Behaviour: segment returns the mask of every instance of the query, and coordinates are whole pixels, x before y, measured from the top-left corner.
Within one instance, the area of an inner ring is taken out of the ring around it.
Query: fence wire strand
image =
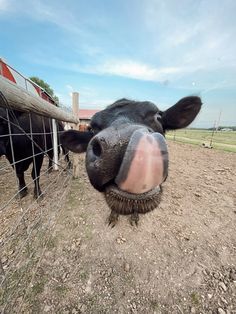
[[[24,299],[30,288],[35,276],[41,261],[44,255],[45,251],[47,247],[47,243],[49,240],[51,236],[52,229],[56,224],[58,220],[58,214],[62,209],[60,205],[61,202],[63,198],[67,191],[67,189],[64,189],[63,194],[62,192],[61,196],[58,201],[55,205],[56,205],[57,210],[55,214],[57,218],[54,221],[50,230],[48,229],[50,232],[48,238],[45,243],[43,247],[42,252],[40,255],[39,260],[33,272],[33,274],[29,284],[28,285],[24,294],[23,300],[18,308],[19,312],[21,308],[24,300]],[[48,220],[44,225],[44,229],[47,229],[47,227],[50,227],[50,223],[52,219],[51,215]],[[26,273],[23,273],[15,284],[15,286],[18,286],[25,274]],[[32,233],[34,229],[32,228],[29,236],[22,247],[23,248],[30,238],[30,236]],[[20,292],[19,291],[15,291],[12,295],[8,296],[7,301],[12,298],[13,294],[15,295]],[[36,251],[33,251],[28,259],[28,265],[31,261],[31,259],[35,252]],[[35,225],[40,221],[41,217],[40,217],[38,221],[35,224]],[[4,309],[4,312],[7,306],[7,302],[6,301],[6,305]],[[65,183],[68,178],[63,182]],[[14,272],[13,274],[10,275],[14,275]],[[3,283],[0,284],[4,284],[4,281]]]
[[[35,199],[24,211],[21,217],[20,218],[20,219],[13,228],[8,238],[16,231],[25,215],[26,215],[33,206],[37,204],[38,200],[39,199]],[[58,174],[56,178],[51,182],[50,182],[42,193],[44,195],[49,188],[53,185],[53,183],[57,182],[58,179],[61,175],[64,170],[61,170]],[[33,183],[34,182],[30,182],[29,185]],[[7,244],[9,240],[4,243]],[[45,175],[46,173],[48,171],[45,171]]]
[[[58,163],[59,171],[49,174],[55,164],[53,156],[53,133],[51,119],[37,116],[41,122],[41,126],[38,130],[31,112],[23,113],[25,117],[28,116],[28,129],[23,126],[19,117],[22,113],[12,110],[4,96],[0,90],[0,144],[5,143],[11,152],[7,151],[4,158],[0,157],[0,211],[2,226],[0,244],[0,313],[7,313],[11,312],[20,313],[24,308],[26,299],[41,263],[55,227],[62,211],[62,201],[65,197],[68,190],[71,177],[69,153],[60,156]],[[24,170],[24,163],[32,168],[31,174],[27,169],[25,178],[30,179],[27,184],[19,169]],[[27,143],[29,151],[22,145],[20,154],[18,145],[22,138]],[[36,199],[32,199],[32,192],[30,187],[34,185]],[[58,136],[63,132],[59,127],[59,122],[56,123]],[[30,196],[23,198],[19,197],[28,190]],[[62,151],[61,143],[58,143],[58,152]],[[40,173],[40,162],[44,162]],[[45,155],[49,161],[45,163]],[[26,285],[24,278],[28,279]],[[1,133],[4,128],[5,133]]]

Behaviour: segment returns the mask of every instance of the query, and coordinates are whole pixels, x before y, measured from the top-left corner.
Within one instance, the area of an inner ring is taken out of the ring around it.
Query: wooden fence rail
[[[74,115],[61,109],[37,96],[32,95],[21,87],[6,79],[0,76],[0,90],[6,99],[11,109],[22,111],[31,112],[51,118],[62,121],[69,122],[76,124],[79,122],[78,118]],[[0,103],[0,107],[5,105]]]

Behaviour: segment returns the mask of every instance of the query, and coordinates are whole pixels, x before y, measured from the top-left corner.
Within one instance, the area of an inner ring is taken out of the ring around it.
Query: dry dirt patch
[[[79,180],[74,180],[49,246],[45,254],[23,308],[24,312],[43,313],[191,313],[236,313],[236,237],[235,233],[236,213],[235,199],[236,179],[235,174],[236,154],[210,150],[189,145],[170,142],[170,170],[168,179],[164,185],[164,196],[160,207],[141,217],[138,228],[130,226],[127,217],[120,217],[118,224],[112,229],[105,224],[109,211],[102,195],[95,191],[90,185],[83,166],[84,157],[81,155],[81,175]]]

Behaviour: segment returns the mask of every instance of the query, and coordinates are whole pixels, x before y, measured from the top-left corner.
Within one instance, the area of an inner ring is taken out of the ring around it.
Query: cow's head
[[[62,144],[70,150],[77,153],[86,152],[86,168],[91,183],[99,192],[104,192],[108,204],[113,211],[122,214],[130,214],[136,211],[144,213],[151,210],[157,206],[160,201],[161,185],[166,178],[168,173],[168,154],[166,142],[164,136],[166,130],[172,130],[186,127],[193,121],[199,112],[202,104],[200,97],[191,96],[182,99],[177,103],[165,111],[160,111],[152,102],[138,102],[125,99],[121,99],[94,115],[91,121],[91,129],[86,132],[82,132],[71,130],[63,133],[61,137]]]

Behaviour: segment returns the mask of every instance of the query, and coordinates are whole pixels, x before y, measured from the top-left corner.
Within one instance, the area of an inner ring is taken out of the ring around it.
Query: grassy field
[[[170,131],[166,134],[167,139],[168,139],[176,141],[181,142],[198,145],[202,145],[204,142],[207,146],[208,145],[212,144],[213,148],[227,151],[236,152],[236,131],[219,131],[214,133],[212,138],[212,135],[212,131],[205,130],[199,129],[182,129],[184,130]],[[212,139],[212,143],[211,144],[211,139]]]

